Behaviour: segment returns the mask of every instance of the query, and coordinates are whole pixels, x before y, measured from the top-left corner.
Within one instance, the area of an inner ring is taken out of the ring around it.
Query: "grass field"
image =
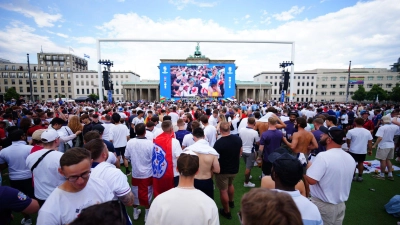
[[[395,181],[384,180],[378,180],[371,178],[371,174],[366,174],[363,176],[364,180],[363,182],[353,182],[349,199],[346,203],[346,213],[344,221],[344,225],[367,224],[377,224],[394,225],[400,220],[386,213],[384,206],[393,196],[400,193],[400,176],[400,171],[394,172]],[[232,214],[232,220],[228,220],[223,217],[220,217],[220,224],[225,225],[239,225],[240,223],[236,214],[240,207],[240,200],[244,193],[248,192],[250,188],[243,188],[244,176],[243,176],[245,164],[241,160],[240,171],[234,180],[235,192],[235,208],[231,210]],[[256,187],[260,187],[260,181],[258,177],[261,173],[261,169],[257,168],[253,168],[252,173],[253,177],[251,181],[256,184]],[[14,213],[15,220],[13,221],[12,225],[19,225],[22,218],[20,213]],[[140,225],[144,224],[144,209],[142,209],[142,213],[137,221],[133,221],[135,225]],[[218,207],[220,208],[219,192],[216,188],[215,193],[215,200]],[[3,185],[8,185],[8,177],[3,176]],[[131,217],[132,215],[132,207],[128,207],[128,212]],[[373,156],[367,156],[367,160],[373,160]],[[394,165],[400,166],[400,163],[396,163],[393,159]],[[36,219],[37,215],[33,215],[35,225]],[[370,191],[371,188],[376,190],[374,191]]]

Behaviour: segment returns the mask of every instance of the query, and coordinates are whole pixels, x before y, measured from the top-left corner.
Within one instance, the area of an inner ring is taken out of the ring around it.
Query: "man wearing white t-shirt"
[[[43,149],[35,152],[29,155],[26,160],[26,164],[28,168],[32,171],[34,183],[34,192],[35,196],[38,201],[39,205],[42,206],[47,198],[55,188],[63,183],[66,179],[58,173],[58,169],[60,166],[60,159],[63,154],[57,150],[60,143],[58,132],[53,129],[49,129],[44,131],[41,136],[41,140],[43,144]],[[44,156],[45,157],[41,159],[34,169],[33,167],[38,161],[38,159]]]
[[[247,125],[246,127],[241,129],[239,133],[239,135],[242,140],[242,144],[243,150],[242,157],[244,161],[246,166],[244,187],[255,187],[255,184],[249,181],[250,177],[251,169],[253,168],[255,160],[255,150],[256,152],[255,145],[260,145],[260,138],[257,131],[255,130],[254,129],[256,123],[255,118],[248,118],[247,121]]]
[[[195,143],[192,133],[188,133],[190,134],[186,134],[183,139],[182,144],[182,149],[186,149],[185,148],[190,146]],[[199,122],[196,120],[192,122],[192,130],[197,129],[195,128],[199,128],[201,127]],[[207,136],[205,136],[204,140],[208,141]]]
[[[284,192],[290,195],[296,204],[299,210],[304,224],[322,225],[323,223],[320,213],[316,205],[312,203],[309,199],[301,195],[299,190],[294,189],[296,185],[303,177],[303,167],[299,160],[292,155],[285,149],[281,148],[269,155],[268,159],[272,164],[271,177],[275,184],[275,188],[277,191]]]
[[[347,144],[350,154],[354,159],[357,163],[357,167],[359,172],[357,179],[354,172],[353,181],[357,181],[359,182],[363,181],[362,175],[364,167],[363,163],[365,160],[367,152],[367,146],[368,148],[368,154],[372,155],[372,140],[373,138],[371,134],[367,129],[363,128],[364,121],[363,118],[356,118],[355,121],[356,127],[348,131],[346,135],[347,140]]]
[[[219,225],[218,209],[214,201],[202,192],[194,187],[194,178],[199,169],[199,158],[196,154],[189,150],[184,152],[178,159],[178,165],[177,169],[180,174],[179,185],[175,188],[173,188],[157,196],[152,203],[148,217],[147,223],[153,225],[169,224],[180,225],[185,225],[189,224],[194,225],[201,225],[205,224],[212,225]]]
[[[104,143],[102,139],[98,138],[85,143],[84,148],[88,149],[91,153],[91,157],[93,161],[91,166],[92,168],[91,173],[91,177],[99,178],[105,181],[110,189],[114,193],[114,199],[119,199],[124,206],[133,206],[134,196],[127,181],[125,176],[120,169],[118,169],[113,165],[105,161],[109,155],[107,147]],[[123,213],[125,217],[128,222],[128,224],[132,224],[126,211],[127,210],[122,209]]]
[[[111,129],[111,133],[110,142],[112,142],[114,146],[116,154],[117,154],[117,159],[119,162],[121,155],[123,159],[125,158],[124,153],[125,153],[125,149],[127,142],[130,138],[130,132],[128,128],[123,124],[120,122],[121,118],[118,113],[114,113],[112,116],[113,122],[114,120],[115,125],[116,126]],[[126,174],[129,175],[130,171],[129,172],[129,167],[126,167]]]
[[[153,173],[152,166],[153,142],[145,137],[147,132],[144,124],[137,124],[135,128],[137,136],[134,138],[128,141],[125,153],[125,158],[126,158],[124,162],[127,167],[128,163],[128,160],[130,160],[132,165],[132,191],[136,197],[134,201],[133,210],[133,219],[137,220],[141,212],[141,210],[137,208],[140,205],[145,207],[146,211],[144,221],[146,222],[150,206],[150,202],[152,198],[153,191],[152,186],[152,177]]]
[[[216,141],[216,138],[217,132],[215,127],[209,124],[208,123],[208,117],[206,115],[202,115],[200,118],[200,120],[204,127],[204,133],[207,138],[208,142],[209,142],[209,146],[213,147]],[[193,127],[192,128],[193,130]]]
[[[176,106],[173,106],[172,108],[172,112],[171,112],[167,115],[171,117],[171,121],[173,125],[176,125],[177,123],[178,118],[179,120],[179,116],[177,112],[176,111]]]
[[[101,179],[93,177],[89,177],[91,170],[91,155],[89,151],[83,148],[71,148],[60,158],[60,167],[58,170],[61,175],[67,180],[55,189],[49,196],[39,212],[37,220],[37,224],[44,225],[62,225],[71,223],[81,212],[84,209],[92,205],[106,202],[112,200],[114,196],[112,192],[109,188],[106,182]]]
[[[392,172],[392,164],[390,160],[394,158],[394,147],[395,147],[393,139],[395,134],[398,130],[399,126],[391,124],[391,119],[389,115],[382,117],[383,126],[379,127],[376,133],[377,139],[373,147],[374,148],[378,147],[376,153],[376,157],[380,162],[380,170],[381,170],[379,175],[373,175],[373,179],[374,178],[381,180],[385,180],[385,171],[387,168],[388,174],[388,179],[393,181],[394,179]]]
[[[103,124],[101,124],[104,128],[103,135],[102,133],[102,138],[105,140],[110,141],[111,133],[110,135],[111,131],[111,130],[115,125],[111,123],[111,117],[108,115],[106,115],[104,116],[105,120]]]
[[[324,224],[342,224],[345,213],[345,201],[347,201],[349,196],[354,170],[354,159],[347,153],[341,149],[341,147],[345,133],[342,129],[335,127],[327,128],[321,125],[320,130],[324,133],[320,140],[321,145],[326,145],[326,152],[321,152],[314,158],[313,162],[308,164],[308,169],[305,178],[310,185],[311,200],[318,208],[321,214]]]
[[[210,116],[208,120],[208,124],[212,125],[212,126],[216,127],[218,122],[218,110],[214,110],[211,116]]]

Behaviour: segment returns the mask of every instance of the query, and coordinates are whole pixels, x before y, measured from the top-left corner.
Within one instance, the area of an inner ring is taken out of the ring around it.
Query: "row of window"
[[[85,75],[85,77],[86,78],[88,79],[89,77],[89,75]],[[90,79],[91,78],[94,78],[94,75],[90,75]],[[119,78],[119,75],[115,75],[115,78]],[[129,75],[125,75],[125,78],[129,78]],[[84,75],[81,75],[80,76],[81,78],[85,78],[84,77]],[[76,75],[76,78],[79,78],[79,76],[80,75]],[[114,75],[111,75],[111,78],[114,78]],[[123,75],[120,75],[120,78],[123,78]],[[96,75],[96,78],[98,78],[98,75]]]
[[[80,84],[79,81],[76,81],[76,86],[79,86],[79,83],[82,87],[83,85],[84,87],[85,83],[84,81],[80,81]],[[95,85],[93,79],[90,83],[90,85],[93,85],[91,86]],[[115,81],[115,85],[118,86],[119,86],[119,82],[117,81]],[[86,87],[87,86],[89,86],[89,81],[86,81]],[[124,83],[122,80],[121,85]],[[104,86],[103,80],[102,83]],[[127,80],[126,82],[128,82]]]
[[[90,89],[86,89],[86,93],[85,93],[85,89],[80,89],[76,89],[76,91],[78,95],[80,94],[84,95],[83,94],[95,94],[95,90],[96,90],[96,94],[98,95],[100,93],[98,93],[99,91],[98,90],[100,89],[91,89],[91,91],[90,93]],[[112,92],[112,94],[120,94],[120,90],[118,89],[114,89]],[[104,89],[103,92],[104,94]],[[81,92],[79,91],[81,90]],[[122,91],[121,92],[122,94]]]
[[[346,85],[345,84],[335,85],[337,84],[332,84],[331,83],[330,88],[337,88],[338,85],[339,87],[340,88],[346,88]],[[386,84],[385,87],[388,88],[392,88],[393,86],[393,84],[389,83],[391,84]],[[374,84],[369,83],[368,85],[367,83],[367,88],[372,88]],[[322,83],[321,88],[328,88],[328,85],[324,84],[323,85]],[[355,88],[355,85],[350,83],[349,88]],[[383,87],[383,84],[377,84],[378,86]],[[365,86],[361,84],[360,84],[357,86]],[[316,85],[316,87],[317,89],[319,85]]]
[[[331,91],[333,92],[329,92],[329,95],[333,96],[336,95],[337,92],[339,96],[340,94],[341,96],[346,95],[346,92],[343,91],[339,92]],[[324,91],[319,94],[321,95],[328,95],[328,92]],[[355,93],[353,92],[349,92],[349,95],[353,95]],[[316,95],[318,95],[318,92],[316,92]]]
[[[29,74],[27,73],[13,73],[3,72],[0,77],[1,78],[29,78]],[[32,73],[32,78],[38,78],[38,77],[37,73]],[[52,78],[51,77],[51,74],[49,73],[47,73],[45,77],[48,79]],[[42,73],[40,73],[39,76],[40,79],[42,79],[44,78],[44,74]],[[58,74],[56,73],[54,73],[53,76],[54,79],[56,79],[58,78]],[[65,76],[62,72],[60,75],[61,80],[65,78]],[[71,74],[67,74],[67,79],[69,79],[71,78]]]
[[[297,79],[311,79],[309,78],[314,79],[314,76],[297,76]],[[278,79],[278,77],[278,76],[270,76],[266,76],[266,79],[268,79],[268,77],[271,79]],[[296,76],[294,76],[293,79],[296,79]],[[282,74],[281,76],[279,76],[281,78],[282,78]]]
[[[65,92],[65,87],[61,87],[61,89],[57,88],[59,87],[54,87],[54,92],[57,93],[58,93],[60,89],[62,94],[63,93]],[[23,93],[24,92],[24,88],[23,87],[19,87],[19,93]],[[33,87],[33,93],[37,93],[38,91],[38,87]],[[40,87],[40,92],[43,93],[45,92],[45,88],[44,87]],[[47,90],[47,92],[52,92],[52,88],[50,87],[48,87]],[[26,87],[26,92],[30,93],[30,87]],[[5,92],[7,92],[9,88],[8,86],[5,86]],[[68,92],[71,92],[71,87],[69,87],[67,88]],[[1,90],[1,86],[0,88],[0,92],[2,92]]]
[[[336,81],[337,79],[337,77],[321,77],[321,80],[324,81]],[[368,76],[367,78],[366,76],[366,79],[370,81],[374,80],[375,78],[374,76]],[[386,80],[393,80],[394,78],[394,76],[389,75],[391,76],[386,76]],[[384,76],[376,76],[376,81],[377,80],[384,80]],[[347,78],[345,77],[340,77],[339,80],[342,81],[346,81]],[[400,80],[400,76],[396,76],[396,80]],[[360,78],[365,79],[365,78],[365,77],[357,77]],[[319,78],[316,79],[319,80]]]
[[[4,84],[6,85],[10,84],[14,85],[16,84],[16,80],[15,79],[11,79],[11,82],[10,82],[6,79],[5,81],[4,79]],[[39,84],[38,83],[37,80],[32,80],[32,84],[35,85]],[[19,79],[18,82],[19,85],[23,85],[23,80]],[[44,80],[40,80],[39,82],[42,87],[44,84]],[[61,80],[60,83],[60,85],[65,85],[65,81],[63,80]],[[58,85],[59,82],[56,80],[53,81],[54,85]],[[49,80],[47,80],[47,85],[49,86],[51,85],[51,81]],[[71,86],[71,81],[68,81],[66,82],[68,86]],[[29,80],[25,80],[26,85],[28,85],[30,84]]]
[[[63,67],[65,65],[70,65],[70,63],[68,60],[66,63],[62,62],[54,61],[55,62],[50,61],[46,61],[46,66],[59,66]],[[42,65],[45,63],[43,62],[45,61],[41,60],[40,63]]]
[[[50,55],[46,55],[45,58],[47,60],[64,60],[64,56],[59,56],[55,55],[51,56]],[[43,59],[43,56],[45,55],[39,55],[39,58],[42,59]],[[69,60],[70,58],[70,56],[66,56],[66,59]]]

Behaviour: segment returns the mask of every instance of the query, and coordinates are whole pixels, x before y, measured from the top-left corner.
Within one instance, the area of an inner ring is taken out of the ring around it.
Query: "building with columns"
[[[142,80],[140,81],[125,82],[122,84],[123,88],[124,99],[128,101],[135,101],[143,99],[153,101],[160,101],[160,80]],[[235,96],[225,96],[225,98],[230,98],[234,97],[240,101],[250,99],[257,101],[263,101],[271,99],[271,89],[272,85],[270,83],[266,83],[250,81],[242,81],[236,80]],[[234,63],[236,60],[211,60],[208,58],[196,58],[190,57],[186,59],[160,59],[161,63],[191,64],[225,64]],[[236,71],[238,68],[236,65]]]

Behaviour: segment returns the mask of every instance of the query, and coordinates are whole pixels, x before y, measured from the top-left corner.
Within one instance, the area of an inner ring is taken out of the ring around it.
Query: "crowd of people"
[[[148,224],[220,224],[220,217],[232,219],[231,209],[237,207],[234,201],[236,180],[240,180],[249,191],[241,197],[239,217],[242,224],[342,224],[352,182],[363,182],[363,164],[367,154],[372,155],[372,149],[376,148],[376,157],[381,163],[381,171],[371,177],[381,180],[394,180],[391,160],[396,156],[396,161],[400,160],[399,142],[400,130],[399,106],[374,104],[306,103],[250,102],[201,101],[153,102],[143,101],[112,104],[104,102],[80,104],[60,101],[53,103],[26,103],[22,98],[11,104],[2,104],[0,110],[0,170],[4,178],[8,176],[9,186],[0,186],[0,224],[11,224],[12,212],[21,212],[23,216],[21,224],[33,224],[31,215],[38,212],[37,223],[41,225],[68,224],[112,224],[132,224],[132,220],[138,220],[143,209],[144,221]],[[218,189],[222,208],[217,208],[214,189]],[[240,160],[245,167],[244,174],[239,174]],[[128,215],[126,208],[133,206],[133,215]],[[254,179],[261,179],[261,186],[257,188]],[[261,176],[251,176],[261,169]]]

